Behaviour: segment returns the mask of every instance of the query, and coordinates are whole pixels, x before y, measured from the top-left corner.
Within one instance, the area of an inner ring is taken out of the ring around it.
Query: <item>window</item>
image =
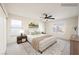
[[[11,27],[16,28],[21,28],[22,26],[22,22],[19,20],[12,20],[11,23]]]
[[[22,21],[20,20],[11,20],[11,29],[10,27],[11,33],[10,31],[11,35],[19,35],[21,30],[22,30]]]

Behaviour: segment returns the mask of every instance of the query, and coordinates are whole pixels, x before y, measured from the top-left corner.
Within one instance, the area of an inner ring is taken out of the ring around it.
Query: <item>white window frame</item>
[[[11,36],[17,36],[20,35],[20,32],[24,28],[22,27],[22,21],[21,20],[17,20],[17,19],[12,19],[10,22],[11,22],[10,24],[10,34]],[[17,23],[14,24],[14,23],[12,24],[12,21]],[[19,23],[18,22],[19,22]],[[18,23],[18,24],[17,24]]]

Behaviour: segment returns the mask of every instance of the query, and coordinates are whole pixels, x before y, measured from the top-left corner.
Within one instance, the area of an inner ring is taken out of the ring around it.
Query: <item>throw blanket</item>
[[[32,42],[32,47],[36,50],[38,51],[39,49],[39,42],[44,39],[52,36],[53,35],[47,35],[39,37],[33,39]]]

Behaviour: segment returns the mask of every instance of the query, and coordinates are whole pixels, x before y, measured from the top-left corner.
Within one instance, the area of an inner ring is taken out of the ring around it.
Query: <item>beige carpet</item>
[[[69,55],[70,53],[70,42],[65,40],[59,39],[57,39],[57,43],[53,45],[47,49],[41,54],[37,51],[33,49],[31,45],[27,42],[26,43],[18,44],[14,43],[10,44],[7,45],[6,55]]]

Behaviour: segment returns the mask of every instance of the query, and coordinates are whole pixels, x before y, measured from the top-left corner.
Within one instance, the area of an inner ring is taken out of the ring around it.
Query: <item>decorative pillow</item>
[[[36,32],[31,32],[31,35],[33,35],[42,34],[39,32],[34,31]]]

